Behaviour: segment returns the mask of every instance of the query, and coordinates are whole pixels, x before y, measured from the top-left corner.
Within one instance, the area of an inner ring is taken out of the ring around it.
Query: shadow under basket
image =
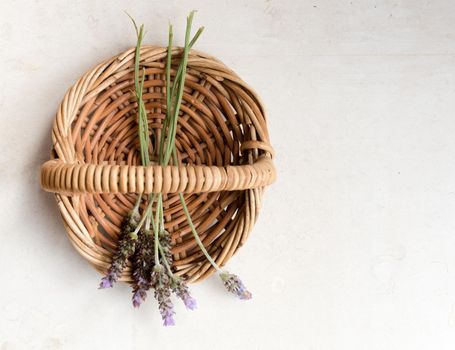
[[[163,193],[165,226],[172,238],[175,272],[191,282],[202,280],[214,272],[194,240],[177,194],[183,193],[192,219],[204,245],[217,263],[222,267],[247,239],[257,218],[264,188],[274,181],[273,150],[270,144],[264,109],[257,94],[231,70],[218,60],[202,52],[190,51],[184,92],[175,142],[179,165],[157,166],[156,159],[166,110],[165,67],[167,48],[152,46],[143,46],[140,53],[140,66],[146,69],[143,97],[146,106],[150,136],[150,154],[152,165],[145,167],[140,165],[140,149],[137,126],[137,106],[134,91],[134,48],[104,62],[84,75],[66,94],[59,108],[52,130],[53,149],[51,159],[42,166],[41,181],[43,189],[54,193],[70,240],[79,253],[102,273],[106,272],[116,246],[122,220],[133,207],[138,194]],[[176,47],[171,50],[173,56],[171,81],[175,75],[182,52],[181,48]],[[120,279],[127,282],[131,280],[131,269],[129,265]]]

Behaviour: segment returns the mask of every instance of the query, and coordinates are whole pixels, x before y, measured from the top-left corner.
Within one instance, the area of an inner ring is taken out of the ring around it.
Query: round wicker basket
[[[133,74],[135,53],[133,48],[102,63],[84,75],[66,94],[58,110],[52,132],[53,147],[51,159],[42,166],[41,181],[43,189],[54,193],[70,240],[79,253],[99,271],[104,273],[109,265],[111,256],[115,248],[122,219],[133,206],[138,194],[164,193],[165,226],[172,236],[175,271],[192,282],[205,278],[214,272],[194,241],[178,198],[178,193],[183,192],[194,223],[204,244],[217,263],[222,267],[246,240],[257,218],[264,187],[274,181],[275,173],[272,161],[273,149],[270,144],[264,109],[258,95],[231,70],[218,60],[204,53],[192,50],[189,56],[187,75],[176,140],[179,165],[162,167],[155,163],[148,167],[140,166],[136,105]],[[168,48],[152,46],[142,46],[140,56],[140,65],[145,68],[144,101],[146,106],[150,133],[150,154],[152,160],[156,159],[156,151],[166,110],[165,81],[165,64]],[[173,47],[173,75],[178,64],[182,49]],[[131,268],[127,267],[121,280],[130,281]]]

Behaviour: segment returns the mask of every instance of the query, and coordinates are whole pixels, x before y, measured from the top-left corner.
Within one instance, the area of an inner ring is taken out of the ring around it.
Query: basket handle
[[[168,166],[151,165],[147,167],[141,166],[98,164],[69,164],[57,159],[48,161],[41,167],[41,185],[44,190],[68,195],[90,193],[180,193],[193,193],[242,190],[263,187],[272,183],[276,176],[272,160],[266,156],[262,156],[252,165],[225,166],[221,167],[200,165]]]

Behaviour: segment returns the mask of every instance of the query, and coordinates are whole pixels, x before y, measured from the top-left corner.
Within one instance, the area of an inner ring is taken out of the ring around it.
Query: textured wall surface
[[[272,0],[170,1],[17,0],[0,2],[0,195],[0,280],[0,349],[312,349],[316,350],[343,349],[453,349],[455,345],[455,20],[455,3],[449,0],[343,1]],[[152,298],[138,310],[131,308],[129,289],[123,285],[107,291],[97,291],[99,275],[77,254],[68,241],[52,196],[39,190],[39,165],[49,157],[51,124],[58,105],[65,92],[78,77],[99,62],[135,44],[135,36],[124,9],[147,25],[146,43],[166,44],[168,18],[173,22],[177,40],[182,41],[186,13],[198,8],[195,24],[207,27],[196,47],[222,59],[258,91],[267,105],[271,138],[277,152],[278,181],[265,194],[261,215],[249,241],[230,262],[230,269],[242,276],[255,298],[244,304],[225,293],[216,277],[192,287],[200,308],[189,313],[178,303],[175,328],[163,328]]]

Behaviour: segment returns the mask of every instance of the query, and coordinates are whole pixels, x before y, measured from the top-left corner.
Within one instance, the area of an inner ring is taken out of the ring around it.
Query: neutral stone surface
[[[104,1],[21,0],[0,2],[0,143],[1,224],[0,265],[0,349],[321,349],[453,349],[455,344],[455,118],[455,3],[451,1],[309,1],[297,0],[191,1]],[[254,294],[252,302],[242,303],[225,294],[216,277],[192,288],[200,309],[188,313],[179,303],[176,328],[163,328],[152,299],[138,311],[130,307],[130,292],[124,285],[105,292],[96,289],[100,277],[73,249],[67,239],[52,196],[39,190],[38,175],[39,165],[49,157],[51,120],[64,93],[80,75],[98,62],[134,45],[135,36],[123,9],[148,26],[147,43],[165,44],[168,18],[175,24],[176,39],[182,42],[185,15],[192,9],[200,9],[194,22],[207,28],[196,47],[219,57],[257,89],[268,107],[271,135],[277,154],[278,182],[265,194],[262,214],[249,241],[231,262],[230,269],[241,275]]]

